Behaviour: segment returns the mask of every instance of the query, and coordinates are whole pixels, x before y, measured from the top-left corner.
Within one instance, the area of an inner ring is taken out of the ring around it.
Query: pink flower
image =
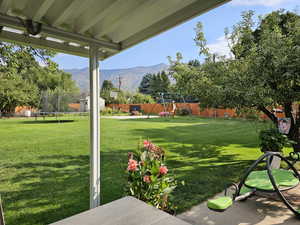
[[[150,144],[148,149],[151,151],[155,152],[159,147],[158,147],[155,145],[151,143],[152,144]]]
[[[147,140],[143,140],[145,141],[143,143],[145,148],[147,148],[153,144],[149,141]]]
[[[160,166],[159,171],[159,173],[163,175],[166,174],[167,174],[168,170],[166,166]]]
[[[137,170],[138,162],[136,160],[130,159],[129,158],[127,170],[130,171],[136,171]]]
[[[144,147],[150,150],[154,149],[156,146],[154,144],[147,140],[144,140]]]
[[[151,180],[150,176],[146,175],[143,177],[143,181],[147,183],[150,183],[151,181]]]

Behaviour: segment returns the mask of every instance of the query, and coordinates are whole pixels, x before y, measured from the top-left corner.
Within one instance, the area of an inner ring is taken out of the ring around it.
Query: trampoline
[[[207,207],[215,211],[224,211],[232,205],[236,201],[245,200],[257,191],[266,192],[276,193],[281,201],[285,204],[287,208],[293,212],[300,219],[300,206],[296,207],[284,196],[283,192],[294,188],[298,186],[300,182],[300,176],[297,170],[295,169],[294,164],[299,158],[299,153],[293,154],[294,157],[290,157],[293,161],[292,163],[284,157],[278,152],[267,152],[254,162],[244,175],[239,183],[240,184],[231,184],[235,189],[235,193],[231,196],[227,196],[227,187],[225,190],[225,196],[215,199],[209,200],[207,203]],[[274,157],[278,157],[288,166],[284,169],[272,169],[271,164]],[[265,170],[255,170],[260,163],[265,163]],[[295,160],[295,155],[298,154],[297,160]]]

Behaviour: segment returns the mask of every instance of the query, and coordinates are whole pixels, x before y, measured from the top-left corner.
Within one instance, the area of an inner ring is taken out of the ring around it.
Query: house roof
[[[0,0],[0,24],[2,28],[0,35],[0,40],[22,44],[28,44],[35,47],[52,49],[60,52],[87,57],[89,54],[89,48],[91,45],[99,47],[99,58],[103,60],[121,51],[139,43],[196,16],[222,4],[231,0]]]

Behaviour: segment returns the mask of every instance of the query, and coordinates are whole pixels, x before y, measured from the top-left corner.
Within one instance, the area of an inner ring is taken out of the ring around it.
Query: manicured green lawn
[[[102,204],[122,197],[126,178],[123,174],[127,164],[127,152],[136,149],[139,140],[146,138],[167,149],[168,167],[172,169],[179,180],[185,180],[185,186],[179,186],[175,193],[175,201],[181,212],[221,191],[225,184],[236,181],[249,164],[261,154],[258,148],[257,129],[265,125],[246,121],[234,120],[186,118],[167,119],[118,120],[112,119],[102,119],[101,124],[102,133],[101,140],[102,149],[101,156],[101,162]],[[4,203],[4,207],[7,225],[41,225],[53,222],[88,209],[89,205],[89,123],[87,117],[76,117],[74,122],[66,123],[46,123],[41,120],[36,122],[29,119],[8,119],[0,120],[0,190]]]

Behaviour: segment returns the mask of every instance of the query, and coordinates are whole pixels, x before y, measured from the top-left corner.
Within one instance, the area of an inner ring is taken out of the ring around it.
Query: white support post
[[[89,59],[90,63],[90,151],[90,208],[94,208],[100,205],[100,111],[99,98],[100,94],[99,83],[100,79],[99,74],[98,51],[98,47],[90,45],[89,49],[90,55]]]

